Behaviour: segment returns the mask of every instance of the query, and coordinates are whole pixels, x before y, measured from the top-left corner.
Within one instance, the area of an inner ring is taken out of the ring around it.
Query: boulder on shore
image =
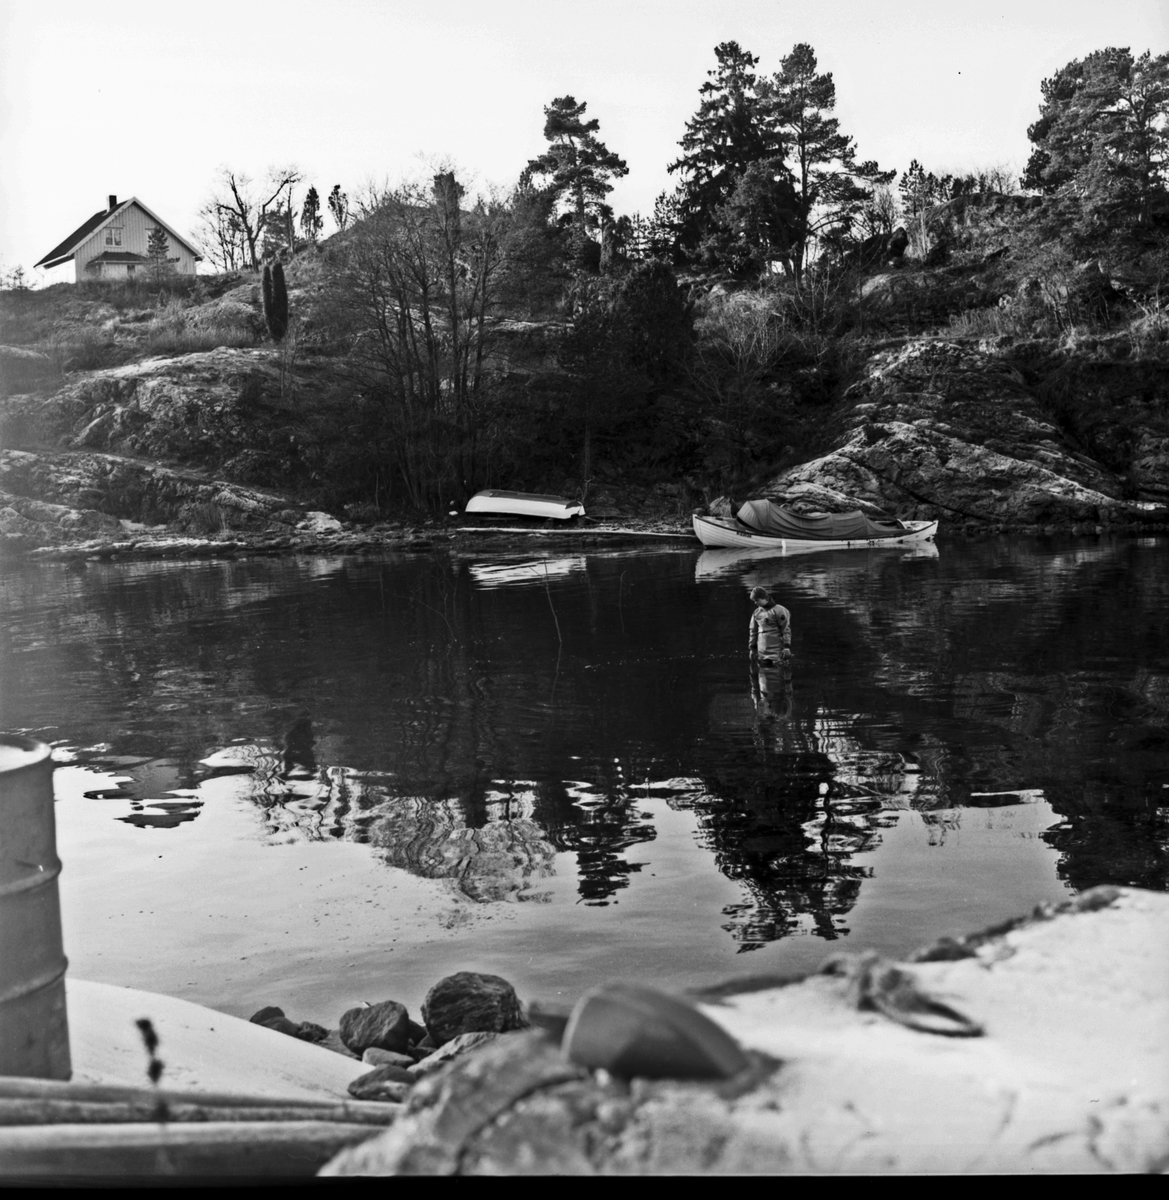
[[[401,1054],[408,1048],[410,1041],[410,1021],[406,1008],[398,1002],[390,1000],[366,1007],[355,1007],[345,1012],[340,1019],[340,1035],[345,1045],[356,1055],[361,1056],[367,1049],[376,1048]]]
[[[437,1048],[462,1034],[481,1032],[501,1033],[525,1028],[527,1023],[513,986],[501,977],[473,972],[458,972],[441,980],[429,990],[422,1007],[423,1023]]]
[[[821,973],[794,983],[715,994],[699,1009],[742,1045],[752,1063],[738,1078],[706,1082],[635,1078],[628,1081],[572,1063],[555,1038],[536,1030],[497,1040],[418,1083],[392,1129],[338,1155],[321,1174],[827,1174],[1163,1172],[1169,1164],[1169,894],[1103,886],[1006,926],[962,939],[947,939],[899,964],[886,963],[871,954],[835,956]]]

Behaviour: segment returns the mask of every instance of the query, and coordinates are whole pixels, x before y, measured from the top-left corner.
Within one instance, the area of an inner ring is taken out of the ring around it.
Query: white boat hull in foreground
[[[804,550],[816,548],[864,548],[868,549],[932,541],[937,533],[939,521],[905,521],[905,533],[876,538],[853,540],[797,539],[752,532],[733,519],[694,515],[693,520],[694,531],[704,546],[718,548],[788,550]]]

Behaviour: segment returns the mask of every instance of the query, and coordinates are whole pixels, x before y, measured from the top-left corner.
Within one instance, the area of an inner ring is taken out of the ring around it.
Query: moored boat
[[[772,501],[764,499],[744,502],[734,517],[693,516],[694,532],[705,546],[719,548],[799,549],[808,548],[869,548],[932,541],[937,533],[938,521],[908,521],[874,519],[861,512],[802,515]]]
[[[585,515],[582,503],[551,495],[531,494],[493,489],[486,489],[478,492],[468,501],[465,510],[466,515],[491,515],[566,520]]]

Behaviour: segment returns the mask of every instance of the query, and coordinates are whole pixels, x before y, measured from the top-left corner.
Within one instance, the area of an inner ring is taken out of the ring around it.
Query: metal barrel
[[[66,959],[63,953],[58,883],[61,866],[56,851],[51,749],[35,739],[0,734],[0,1075],[69,1079],[71,1074],[65,992]]]

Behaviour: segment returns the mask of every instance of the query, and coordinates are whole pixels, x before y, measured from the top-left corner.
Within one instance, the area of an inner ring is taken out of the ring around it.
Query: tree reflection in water
[[[697,874],[715,866],[744,889],[722,917],[723,889],[711,917],[745,948],[797,934],[836,938],[854,917],[883,829],[916,809],[936,846],[971,854],[976,841],[970,806],[1026,802],[1005,789],[1033,789],[1056,813],[1037,836],[1058,855],[1058,877],[1077,890],[1104,882],[1169,887],[1169,654],[1164,633],[1169,564],[1164,545],[1102,539],[1053,550],[1045,543],[952,544],[937,559],[899,559],[852,551],[728,567],[730,574],[704,576],[690,551],[580,555],[557,566],[463,562],[456,556],[93,565],[82,574],[35,563],[0,568],[0,727],[94,748],[92,766],[132,777],[115,804],[126,836],[182,837],[209,824],[197,806],[198,762],[217,746],[242,757],[266,838],[363,841],[401,868],[444,880],[468,900],[537,898],[548,893],[553,869],[572,881],[585,905],[605,905],[633,886],[668,806],[692,812],[706,857],[688,863]],[[795,691],[782,679],[749,687],[741,646],[751,584],[779,588],[792,608],[798,642]],[[940,853],[927,869],[945,874]]]

